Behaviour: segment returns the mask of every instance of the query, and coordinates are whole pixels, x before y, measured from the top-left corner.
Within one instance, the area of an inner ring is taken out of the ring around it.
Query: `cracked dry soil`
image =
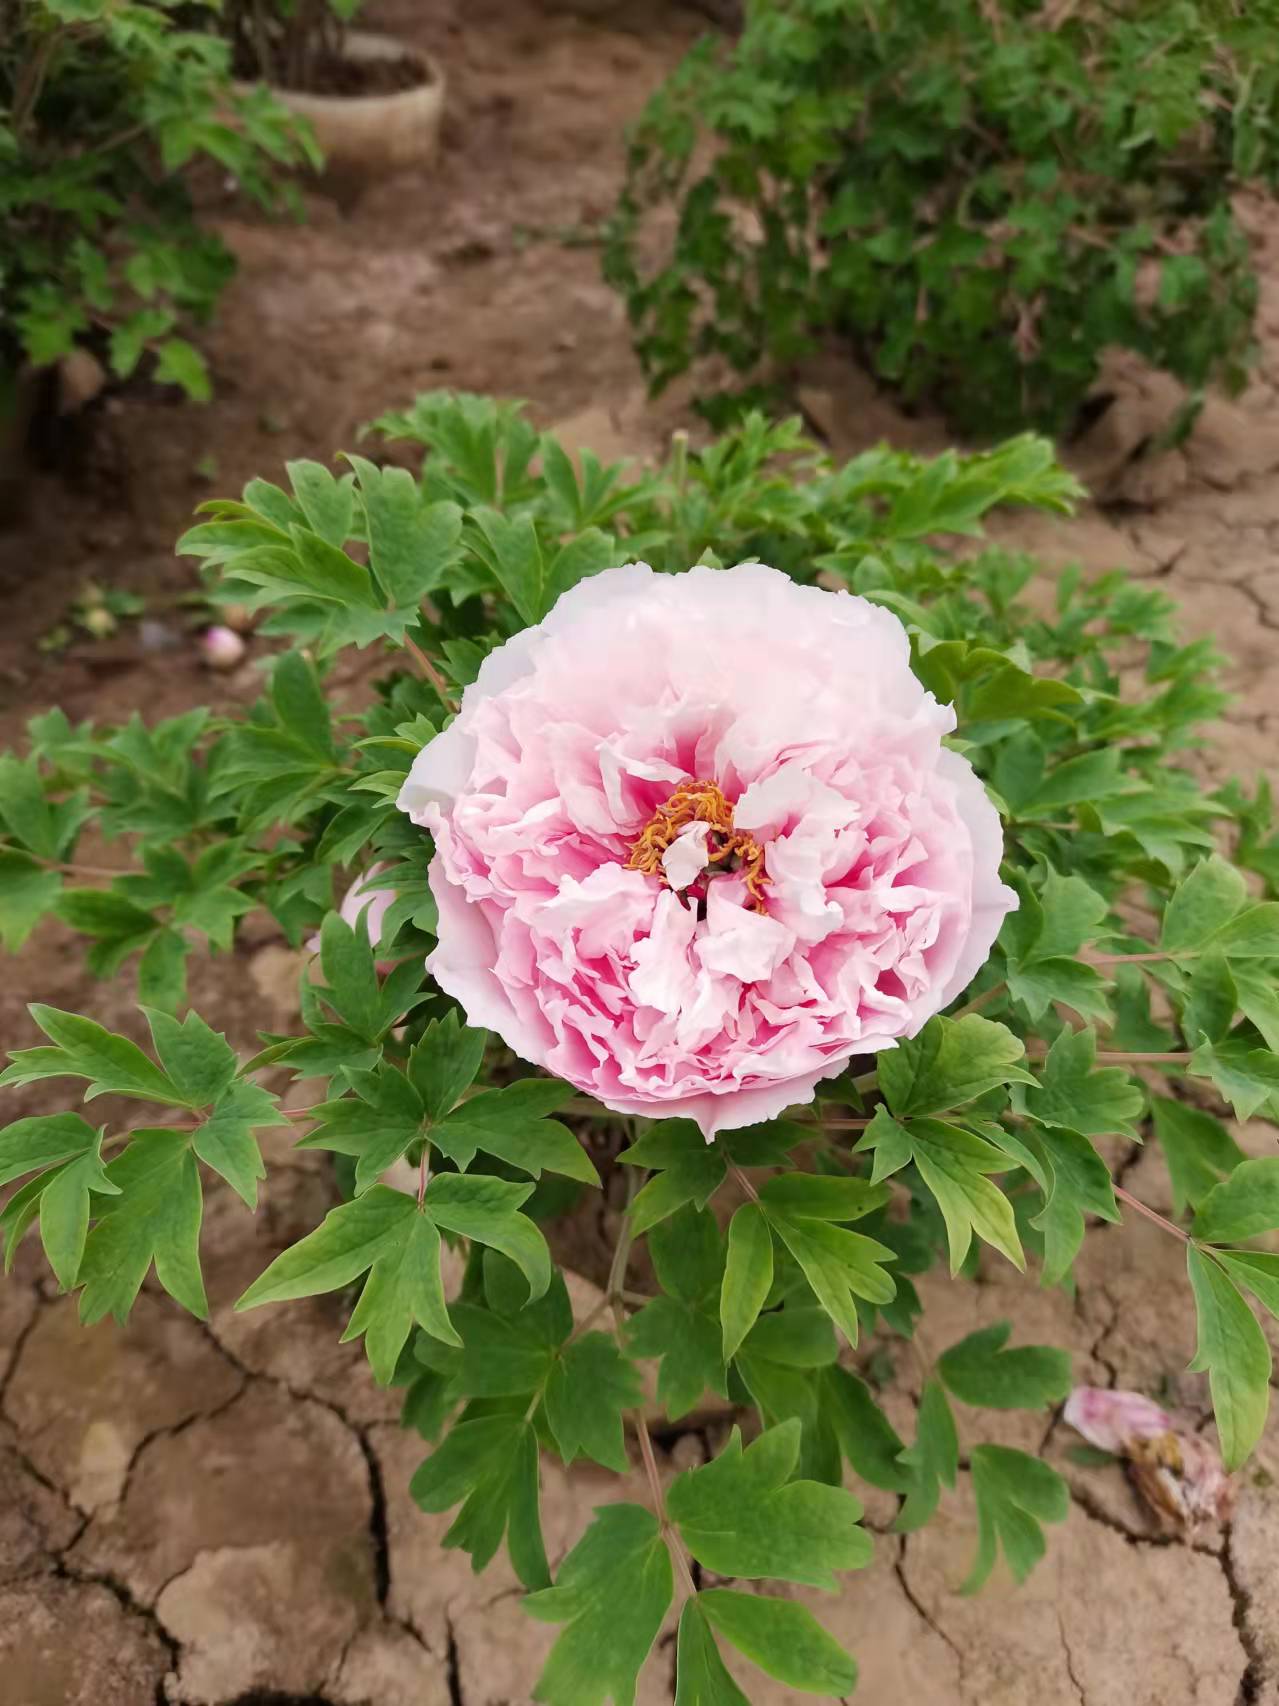
[[[446,149],[432,173],[373,186],[354,204],[308,192],[307,226],[268,225],[229,199],[213,210],[242,264],[208,344],[218,394],[205,410],[138,393],[100,405],[76,478],[42,475],[21,531],[0,538],[0,741],[13,740],[30,711],[61,703],[72,717],[170,714],[207,699],[225,709],[255,696],[256,672],[199,680],[177,602],[193,578],[170,550],[194,503],[258,473],[277,478],[284,455],[332,456],[362,420],[437,384],[529,397],[535,418],[604,456],[654,454],[676,424],[697,429],[682,394],[647,404],[617,300],[599,281],[596,252],[555,239],[584,236],[609,209],[623,162],[620,129],[701,26],[686,8],[621,0],[374,0],[369,17],[436,53],[451,77]],[[231,1302],[277,1251],[315,1224],[332,1199],[323,1157],[293,1152],[273,1133],[269,1186],[255,1218],[217,1184],[209,1191],[205,1239],[211,1319],[202,1326],[148,1287],[128,1327],[81,1328],[28,1247],[0,1288],[0,1706],[488,1706],[527,1701],[553,1631],[525,1617],[506,1564],[474,1577],[464,1555],[440,1547],[449,1519],[418,1513],[406,1485],[425,1448],[397,1426],[395,1398],[374,1388],[358,1346],[341,1346],[342,1301],[328,1298],[235,1316]],[[932,1526],[906,1539],[890,1533],[891,1500],[868,1493],[877,1558],[834,1596],[800,1593],[859,1658],[865,1706],[1279,1706],[1279,1429],[1266,1435],[1227,1534],[1186,1548],[1155,1532],[1119,1471],[1078,1467],[1053,1417],[962,1413],[965,1444],[987,1439],[1041,1452],[1069,1478],[1073,1503],[1040,1568],[1020,1591],[999,1575],[976,1599],[956,1595],[975,1540],[965,1477]],[[1257,377],[1238,402],[1210,402],[1185,446],[1153,460],[1142,449],[1167,414],[1166,387],[1117,363],[1111,408],[1069,453],[1098,500],[1069,522],[1013,514],[997,523],[1002,542],[1094,571],[1122,564],[1181,600],[1184,638],[1217,635],[1237,698],[1202,763],[1210,773],[1276,771],[1274,650],[1279,607],[1279,217],[1248,206],[1263,273]],[[1164,1391],[1207,1423],[1205,1382],[1185,1374],[1193,1333],[1179,1248],[1144,1221],[1092,1230],[1073,1294],[1040,1291],[989,1256],[977,1286],[928,1279],[919,1359],[900,1353],[884,1402],[909,1434],[922,1362],[977,1325],[1010,1316],[1020,1339],[1069,1346],[1080,1381]],[[240,1045],[291,1020],[298,960],[266,927],[194,975],[193,1002]],[[48,925],[0,988],[5,1040],[27,1041],[26,998],[88,1008],[117,1029],[133,1025],[127,989],[88,983],[73,943]],[[946,441],[935,419],[902,416],[858,376],[827,360],[801,395],[806,414],[841,456],[884,437],[927,451]],[[88,577],[141,591],[168,647],[144,650],[137,633],[45,658],[32,647]],[[602,1472],[544,1466],[544,1516],[551,1559],[562,1557],[598,1502],[643,1493]],[[1156,1208],[1169,1208],[1167,1175],[1154,1148],[1124,1158],[1126,1184]],[[673,1622],[640,1684],[641,1706],[672,1700]],[[698,1460],[716,1423],[701,1433],[662,1434],[669,1472]],[[756,1706],[798,1706],[799,1697],[739,1671]],[[10,1097],[5,1117],[59,1105],[46,1089]],[[1250,1153],[1271,1152],[1274,1133],[1257,1125],[1239,1133]],[[359,668],[333,683],[338,696],[361,690]]]

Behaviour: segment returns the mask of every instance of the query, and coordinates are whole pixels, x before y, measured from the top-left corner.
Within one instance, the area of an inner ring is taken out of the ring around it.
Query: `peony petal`
[[[683,827],[667,849],[662,859],[662,866],[670,887],[677,892],[687,889],[705,871],[708,855],[709,824],[695,821]]]
[[[805,1100],[854,1055],[894,1046],[957,995],[984,961],[1015,896],[999,881],[1000,821],[967,761],[941,746],[955,719],[910,673],[908,635],[892,612],[853,595],[800,585],[760,563],[662,576],[634,563],[590,578],[563,596],[543,623],[493,651],[465,693],[456,719],[419,754],[401,791],[400,807],[436,837],[430,882],[440,908],[439,945],[429,963],[441,986],[518,1051],[622,1113],[690,1116],[707,1132],[755,1122]],[[731,857],[709,863],[710,833],[701,822],[660,843],[664,880],[625,868],[636,839],[681,784],[697,779],[718,787],[738,829],[763,851],[762,912]]]

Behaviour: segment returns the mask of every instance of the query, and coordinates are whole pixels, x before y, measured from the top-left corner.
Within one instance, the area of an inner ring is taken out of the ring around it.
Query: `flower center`
[[[678,835],[691,823],[707,824],[706,869],[710,875],[731,871],[742,876],[756,911],[767,912],[764,889],[769,881],[765,868],[764,851],[749,833],[733,828],[733,808],[716,783],[702,780],[683,781],[657,810],[633,843],[625,867],[658,878],[664,886],[671,886],[662,859]]]

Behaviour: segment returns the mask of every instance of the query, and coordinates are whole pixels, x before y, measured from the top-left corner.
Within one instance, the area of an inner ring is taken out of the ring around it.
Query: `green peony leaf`
[[[746,1203],[736,1210],[729,1225],[726,1260],[719,1305],[724,1361],[729,1360],[736,1352],[757,1318],[768,1296],[773,1280],[772,1234],[762,1209],[756,1203]]]
[[[104,1174],[115,1192],[100,1209],[100,1218],[88,1234],[76,1279],[82,1288],[80,1318],[90,1325],[109,1313],[123,1323],[153,1262],[158,1281],[173,1298],[201,1320],[207,1316],[207,1304],[199,1262],[199,1240],[203,1203],[198,1168],[185,1133],[160,1130],[137,1130],[127,1148],[107,1166]]]
[[[456,504],[446,501],[425,503],[418,484],[407,470],[391,466],[380,468],[360,456],[347,455],[356,474],[367,525],[370,567],[391,606],[416,608],[427,594],[438,588],[458,555],[463,514]]]
[[[541,1394],[554,1366],[556,1353],[572,1331],[572,1312],[561,1278],[557,1275],[546,1297],[508,1317],[466,1302],[454,1302],[450,1315],[464,1342],[458,1373],[462,1392],[477,1398],[529,1397]]]
[[[1021,1063],[1025,1050],[1019,1039],[1004,1026],[972,1014],[959,1019],[932,1018],[918,1036],[878,1055],[879,1082],[892,1113],[900,1121],[908,1116],[942,1112],[965,1104],[997,1086],[1014,1082],[1032,1084],[1034,1079]]]
[[[1011,1203],[987,1175],[1008,1170],[1010,1162],[1006,1153],[961,1127],[932,1120],[914,1120],[909,1129],[913,1159],[923,1181],[936,1200],[946,1226],[952,1275],[957,1273],[967,1255],[974,1232],[1008,1258],[1020,1270],[1025,1264]]]
[[[444,1547],[466,1550],[477,1573],[488,1565],[506,1536],[513,1568],[525,1588],[549,1590],[550,1577],[540,1525],[537,1440],[532,1425],[521,1412],[474,1416],[467,1412],[413,1475],[409,1492],[422,1511],[439,1513],[461,1503],[457,1517],[443,1538]]]
[[[687,1206],[652,1229],[647,1242],[656,1275],[664,1291],[686,1304],[697,1305],[711,1301],[720,1290],[724,1264],[723,1243],[714,1214]]]
[[[379,1184],[362,1196],[331,1209],[317,1229],[279,1255],[234,1305],[238,1311],[287,1299],[314,1295],[344,1287],[364,1273],[383,1252],[405,1235],[407,1220],[418,1211],[412,1197]]]
[[[1225,1178],[1211,1188],[1199,1203],[1193,1229],[1196,1238],[1210,1244],[1229,1244],[1245,1240],[1279,1228],[1279,1157],[1269,1156],[1262,1158],[1241,1160]]]
[[[743,1353],[751,1357],[761,1357],[784,1367],[808,1369],[821,1368],[836,1363],[839,1347],[831,1320],[824,1307],[799,1304],[790,1299],[782,1309],[771,1310],[758,1318],[743,1343]]]
[[[1263,1331],[1228,1273],[1214,1257],[1191,1244],[1187,1249],[1187,1261],[1198,1321],[1198,1344],[1190,1370],[1208,1373],[1223,1459],[1228,1472],[1240,1468],[1262,1435],[1268,1411],[1271,1353]]]
[[[39,1223],[41,1242],[51,1268],[64,1292],[70,1290],[77,1284],[88,1232],[91,1193],[118,1195],[122,1189],[106,1175],[101,1155],[102,1134],[98,1133],[88,1151],[54,1170],[39,1197]]]
[[[824,1221],[795,1217],[761,1204],[771,1227],[799,1266],[818,1300],[852,1346],[856,1344],[859,1331],[856,1298],[879,1305],[890,1301],[896,1293],[895,1282],[882,1264],[896,1260],[895,1252],[877,1241]]]
[[[645,1304],[628,1324],[629,1349],[642,1358],[660,1358],[656,1396],[671,1420],[678,1420],[694,1409],[709,1390],[728,1397],[727,1377],[719,1322],[710,1306],[691,1304],[674,1297],[660,1296]]]
[[[1247,899],[1247,888],[1242,872],[1214,853],[1196,865],[1177,887],[1167,905],[1159,945],[1161,950],[1173,954],[1201,949],[1240,911]]]
[[[229,1088],[236,1074],[237,1057],[223,1034],[215,1032],[192,1010],[180,1021],[164,1011],[144,1009],[159,1061],[171,1079],[179,1088],[187,1106],[199,1107],[217,1102]]]
[[[1150,1101],[1155,1128],[1169,1171],[1174,1213],[1180,1215],[1188,1207],[1197,1206],[1219,1181],[1245,1159],[1243,1151],[1221,1123],[1206,1112],[1187,1103],[1169,1098],[1155,1097]]]
[[[1092,1143],[1079,1133],[1062,1128],[1042,1127],[1038,1133],[1026,1132],[1026,1141],[1048,1170],[1049,1178],[1044,1209],[1030,1221],[1044,1236],[1043,1284],[1058,1285],[1067,1277],[1084,1239],[1086,1214],[1116,1224],[1120,1218],[1109,1171]]]
[[[375,1257],[359,1299],[343,1336],[343,1342],[364,1335],[366,1353],[378,1383],[391,1385],[401,1353],[415,1324],[446,1344],[461,1346],[462,1342],[449,1317],[441,1276],[441,1240],[438,1230],[426,1214],[417,1213],[401,1218],[396,1237],[383,1246]]]
[[[681,1613],[677,1642],[675,1706],[749,1706],[749,1702],[727,1671],[706,1618],[700,1606],[701,1594],[687,1599]]]
[[[443,1018],[430,1021],[409,1054],[408,1077],[421,1099],[426,1117],[435,1122],[443,1120],[471,1085],[480,1069],[489,1035],[486,1031],[464,1026],[454,1010]]]
[[[700,1209],[726,1177],[727,1167],[725,1156],[706,1143],[699,1128],[690,1121],[673,1120],[656,1123],[618,1157],[622,1163],[655,1170],[657,1175],[648,1181],[635,1196],[630,1211],[635,1235],[645,1232],[690,1202]]]
[[[834,1589],[834,1571],[858,1568],[870,1562],[873,1549],[869,1536],[858,1524],[862,1506],[846,1489],[790,1478],[799,1458],[801,1427],[795,1420],[767,1430],[745,1450],[736,1427],[718,1457],[704,1467],[684,1472],[670,1485],[667,1510],[690,1554],[713,1573],[731,1577],[772,1578]]]
[[[173,1107],[199,1107],[130,1040],[107,1031],[93,1020],[35,1003],[29,1008],[35,1021],[55,1046],[19,1051],[11,1057],[11,1064],[0,1076],[0,1085],[25,1083],[50,1076],[75,1076],[89,1079],[85,1100],[107,1093],[127,1095]]]
[[[552,1276],[551,1257],[544,1237],[532,1220],[518,1210],[531,1194],[533,1186],[518,1185],[491,1177],[438,1174],[430,1181],[425,1196],[425,1210],[442,1230],[451,1231],[496,1249],[517,1265],[528,1283],[530,1298],[535,1301],[546,1293]]]
[[[424,1114],[418,1093],[401,1072],[384,1063],[380,1071],[367,1072],[351,1068],[346,1075],[357,1093],[324,1103],[314,1110],[314,1127],[299,1141],[299,1147],[327,1150],[356,1158],[354,1186],[357,1197],[367,1191],[423,1136]]]
[[[924,1385],[919,1408],[915,1443],[900,1454],[900,1463],[910,1474],[911,1479],[906,1498],[894,1524],[898,1532],[912,1532],[930,1520],[938,1504],[941,1486],[954,1488],[959,1466],[959,1445],[954,1419],[940,1382],[931,1378]]]
[[[901,1460],[906,1448],[881,1408],[875,1403],[865,1382],[844,1368],[834,1364],[825,1371],[824,1396],[843,1453],[856,1474],[871,1485],[890,1492],[905,1493],[912,1485],[912,1472]]]
[[[21,852],[6,847],[0,849],[0,943],[9,954],[18,952],[44,916],[55,908],[63,891],[63,878],[58,872],[42,866]]]
[[[1138,1138],[1136,1123],[1144,1105],[1143,1092],[1124,1070],[1117,1067],[1095,1068],[1096,1038],[1091,1027],[1077,1031],[1063,1030],[1054,1041],[1043,1065],[1041,1081],[1025,1091],[1025,1107],[1032,1117],[1047,1125],[1059,1126],[1087,1136],[1115,1134]]]
[[[0,1187],[25,1174],[92,1153],[98,1134],[79,1114],[69,1113],[26,1117],[0,1129]]]
[[[597,1186],[600,1177],[578,1139],[567,1127],[544,1116],[569,1098],[572,1089],[561,1082],[545,1079],[527,1079],[499,1089],[483,1090],[462,1103],[431,1130],[431,1138],[460,1165],[468,1164],[476,1150],[491,1154],[537,1179],[544,1169]]]
[[[1192,1074],[1209,1078],[1219,1092],[1232,1106],[1238,1119],[1245,1121],[1251,1119],[1263,1105],[1279,1094],[1279,1057],[1268,1050],[1254,1046],[1247,1038],[1232,1035],[1219,1042],[1201,1044],[1194,1052],[1188,1067]]]
[[[653,1645],[674,1594],[671,1560],[656,1518],[639,1505],[621,1503],[600,1507],[587,1531],[564,1559],[554,1586],[529,1595],[524,1608],[541,1621],[565,1623],[533,1691],[534,1700],[556,1706],[634,1706],[637,1677]]]
[[[1235,1283],[1246,1287],[1271,1314],[1279,1318],[1279,1254],[1268,1252],[1215,1249],[1212,1254]]]
[[[891,1197],[890,1189],[853,1177],[792,1172],[775,1175],[764,1183],[758,1194],[766,1213],[773,1211],[799,1218],[846,1223],[860,1219],[884,1205]]]
[[[1041,1524],[1065,1521],[1069,1511],[1069,1492],[1066,1482],[1050,1465],[1019,1450],[984,1443],[974,1448],[971,1457],[972,1484],[977,1503],[978,1545],[972,1567],[960,1590],[968,1595],[977,1591],[988,1579],[1001,1546],[1014,1581],[1022,1582],[1047,1550]]]
[[[637,1369],[620,1351],[612,1335],[593,1331],[567,1344],[551,1369],[544,1398],[549,1426],[565,1464],[570,1464],[579,1456],[585,1456],[622,1474],[628,1469],[621,1414],[641,1402],[642,1390]]]
[[[1056,1404],[1068,1395],[1072,1384],[1070,1355],[1065,1351],[1045,1346],[1006,1347],[1013,1328],[1010,1322],[1002,1321],[973,1332],[943,1353],[938,1360],[939,1374],[952,1395],[970,1406],[998,1409],[1038,1409]]]
[[[346,1025],[367,1042],[376,1042],[385,1028],[380,988],[368,936],[367,915],[361,914],[354,928],[336,912],[330,912],[324,918],[320,934],[320,960],[327,987],[321,990],[322,996]]]
[[[700,1591],[695,1602],[710,1625],[769,1676],[791,1688],[840,1698],[856,1688],[857,1666],[841,1645],[830,1636],[807,1608],[792,1601],[739,1592],[726,1588],[713,1588]]]

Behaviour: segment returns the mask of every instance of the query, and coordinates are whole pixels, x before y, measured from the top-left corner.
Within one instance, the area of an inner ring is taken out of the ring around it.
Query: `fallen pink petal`
[[[1218,1449],[1201,1435],[1178,1425],[1173,1416],[1144,1395],[1133,1391],[1080,1386],[1072,1391],[1063,1411],[1063,1419],[1090,1444],[1124,1459],[1137,1492],[1164,1526],[1190,1539],[1206,1528],[1227,1523],[1233,1514],[1237,1483],[1225,1471]]]

